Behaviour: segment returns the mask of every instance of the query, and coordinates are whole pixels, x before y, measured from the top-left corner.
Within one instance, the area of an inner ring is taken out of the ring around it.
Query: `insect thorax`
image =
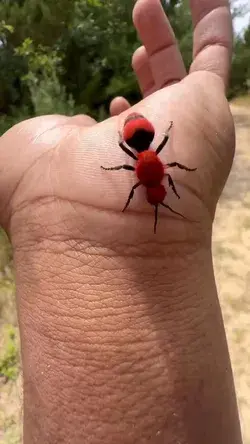
[[[164,175],[164,167],[161,161],[154,151],[148,150],[139,154],[138,159],[136,166],[136,173],[138,178],[143,185],[147,187],[150,187],[158,185],[162,182]]]

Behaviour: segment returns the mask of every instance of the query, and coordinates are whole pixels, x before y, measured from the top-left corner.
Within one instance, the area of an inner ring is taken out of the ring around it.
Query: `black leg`
[[[101,166],[102,169],[107,170],[118,170],[123,169],[131,171],[133,171],[136,169],[132,166],[128,165],[119,165],[121,166],[110,167],[106,167],[108,168]]]
[[[171,162],[173,163],[168,163],[167,166],[169,167],[173,167],[177,166],[178,168],[183,169],[187,171],[194,171],[198,169],[196,168],[191,169],[177,162]]]
[[[180,213],[179,213],[175,211],[169,206],[166,204],[162,203],[160,204],[171,211],[171,212],[180,216],[183,218],[188,220],[187,218]]]
[[[119,131],[119,145],[122,150],[128,155],[132,158],[137,161],[138,160],[134,153],[130,151],[130,150],[127,146],[126,148],[125,142],[122,137],[122,135]]]
[[[156,150],[156,154],[158,155],[166,144],[169,138],[169,132],[173,125],[173,123],[171,120],[170,125],[164,136],[163,140],[162,141]]]
[[[169,175],[171,174],[166,174],[166,175],[168,178],[169,185],[173,190],[173,191],[178,198],[180,199],[180,198],[179,194],[178,194],[173,181],[171,176]]]
[[[134,192],[136,188],[140,185],[141,185],[141,182],[139,182],[133,186],[130,192],[129,196],[125,205],[122,211],[123,212],[125,211],[134,195]]]
[[[156,230],[158,218],[158,205],[155,205],[155,214],[154,229],[154,234],[156,234]]]

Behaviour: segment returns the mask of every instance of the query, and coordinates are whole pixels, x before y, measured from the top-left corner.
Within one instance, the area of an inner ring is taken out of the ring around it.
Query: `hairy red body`
[[[163,202],[167,194],[167,192],[165,187],[163,184],[159,184],[158,186],[151,187],[147,187],[146,190],[147,201],[152,205],[156,206],[157,205]]]
[[[123,134],[124,140],[127,141],[131,139],[138,130],[143,131],[154,134],[154,128],[152,124],[145,118],[135,113],[132,113],[126,120],[124,125]]]
[[[120,138],[119,143],[120,148],[136,162],[135,167],[127,164],[107,168],[101,167],[106,170],[118,170],[122,169],[130,171],[135,171],[137,177],[139,181],[133,186],[123,210],[125,211],[134,195],[135,189],[141,185],[145,186],[147,201],[155,207],[155,216],[154,233],[156,233],[156,229],[158,214],[158,209],[159,205],[169,209],[171,212],[183,217],[183,215],[175,211],[163,202],[167,194],[166,188],[162,183],[165,175],[168,180],[169,187],[171,187],[175,195],[180,198],[173,181],[171,175],[165,172],[165,168],[178,166],[177,167],[183,170],[190,171],[195,171],[197,168],[191,169],[175,161],[164,166],[158,155],[166,144],[169,138],[168,133],[172,126],[172,121],[162,140],[156,150],[152,150],[151,145],[155,135],[155,131],[153,125],[143,115],[136,113],[131,113],[125,120],[123,130],[123,134],[119,133]],[[131,148],[136,151],[137,156],[129,149]]]
[[[164,176],[164,167],[160,159],[154,151],[150,149],[151,150],[144,151],[138,154],[138,160],[135,167],[137,177],[142,184],[146,187],[155,187],[159,185],[162,181]]]

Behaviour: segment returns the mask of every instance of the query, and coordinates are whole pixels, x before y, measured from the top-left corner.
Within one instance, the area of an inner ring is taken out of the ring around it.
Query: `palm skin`
[[[120,214],[136,176],[133,172],[122,171],[110,173],[106,173],[100,169],[101,165],[119,165],[128,161],[128,157],[120,149],[118,143],[118,131],[121,120],[130,112],[136,111],[146,115],[154,124],[156,128],[155,146],[160,140],[171,119],[174,123],[168,143],[161,153],[160,157],[164,163],[176,161],[193,168],[197,168],[195,174],[173,169],[172,174],[181,197],[179,202],[169,191],[167,200],[174,209],[208,226],[208,220],[212,221],[217,201],[231,167],[234,145],[234,130],[232,118],[219,78],[213,74],[204,72],[192,73],[179,83],[163,89],[154,93],[118,117],[114,117],[98,124],[85,117],[44,116],[20,123],[7,132],[1,139],[1,164],[5,166],[0,179],[2,216],[4,226],[8,227],[14,220],[15,213],[21,209],[24,221],[29,220],[32,214],[31,208],[46,201],[50,202],[50,212],[58,217],[61,206],[74,201],[85,208],[95,227],[98,242],[109,226],[115,223],[118,244],[124,237],[124,232],[133,237],[133,243],[141,237],[150,238],[152,231],[152,209],[145,200],[144,191],[138,190],[132,204],[133,214]],[[168,219],[172,221],[172,215],[163,209],[160,216],[158,243],[170,233],[165,228]],[[99,208],[101,212],[94,211],[96,219],[91,215],[92,209]],[[186,221],[179,221],[177,216],[179,230]],[[198,231],[196,223],[193,228],[202,235],[203,229]],[[114,223],[113,210],[117,213]],[[101,214],[106,215],[103,221]]]
[[[129,233],[134,233],[134,243],[139,237],[135,227],[139,219],[144,228],[139,235],[150,236],[150,224],[152,217],[143,216],[142,207],[149,213],[153,212],[146,206],[141,192],[135,193],[140,197],[132,204],[137,213],[132,216],[118,214],[133,182],[133,173],[121,172],[112,178],[99,169],[100,165],[117,165],[127,160],[118,147],[118,132],[121,128],[121,119],[134,110],[141,113],[154,123],[158,144],[170,121],[174,122],[168,147],[163,150],[161,158],[166,162],[176,161],[199,169],[193,175],[177,171],[173,178],[178,180],[181,200],[176,203],[169,195],[169,202],[188,216],[190,212],[201,221],[212,221],[215,206],[230,169],[234,147],[234,133],[233,122],[224,93],[224,85],[227,81],[232,43],[232,28],[228,3],[224,0],[213,0],[207,7],[196,0],[191,1],[194,26],[194,61],[187,76],[173,33],[159,2],[154,0],[141,0],[136,3],[133,13],[134,23],[144,45],[135,52],[132,63],[145,99],[129,110],[125,99],[117,98],[111,105],[111,115],[120,114],[119,118],[115,117],[99,124],[86,116],[65,117],[61,116],[46,116],[26,121],[14,127],[1,138],[0,159],[4,168],[0,178],[2,222],[7,229],[11,217],[20,206],[30,218],[30,204],[45,199],[66,202],[76,202],[88,208],[89,218],[92,208],[100,208],[106,216],[104,221],[98,212],[95,232],[100,238],[105,231],[105,222],[110,226],[109,210],[114,210],[118,213],[116,219],[120,226],[117,242],[124,237],[124,226],[130,225]],[[208,25],[214,21],[219,25],[218,30]],[[158,240],[165,233],[163,221]],[[58,204],[50,209],[58,215]],[[165,213],[164,222],[170,215]],[[178,78],[180,82],[173,84]],[[149,26],[153,29],[148,33]]]

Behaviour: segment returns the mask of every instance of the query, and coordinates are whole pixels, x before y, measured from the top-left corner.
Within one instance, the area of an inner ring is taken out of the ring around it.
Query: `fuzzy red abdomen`
[[[152,205],[157,205],[162,202],[163,202],[165,198],[167,193],[165,187],[162,185],[157,185],[159,186],[148,188],[146,189],[147,197],[147,201]]]
[[[155,152],[151,150],[147,150],[138,154],[138,160],[136,166],[136,173],[139,180],[144,186],[149,187],[155,187],[160,184],[163,179],[164,175],[164,167],[161,161]]]

